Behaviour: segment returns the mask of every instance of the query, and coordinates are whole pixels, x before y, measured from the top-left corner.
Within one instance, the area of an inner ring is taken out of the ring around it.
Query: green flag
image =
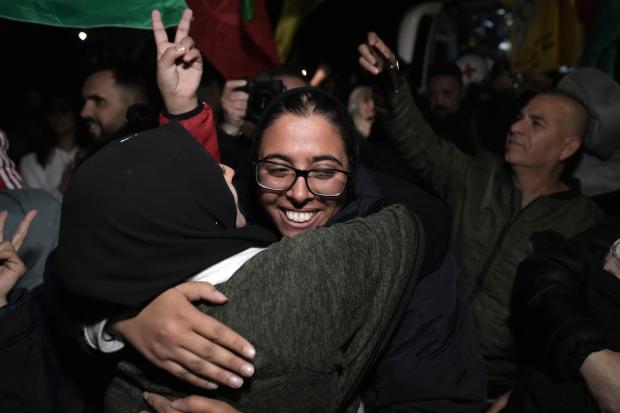
[[[151,11],[156,8],[161,12],[163,20],[166,26],[176,26],[186,5],[185,0],[0,0],[0,17],[13,20],[34,23],[57,26],[84,28],[110,26],[145,29],[151,29]]]

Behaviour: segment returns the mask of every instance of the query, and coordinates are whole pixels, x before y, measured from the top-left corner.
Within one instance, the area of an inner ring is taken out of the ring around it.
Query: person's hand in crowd
[[[199,311],[191,302],[202,300],[217,304],[226,303],[226,297],[215,289],[211,284],[204,282],[186,282],[170,289],[161,294],[137,314],[130,317],[109,322],[109,330],[124,338],[154,364],[179,378],[196,386],[208,389],[217,388],[217,383],[238,389],[243,383],[242,377],[251,377],[255,371],[253,366],[249,361],[255,356],[255,350],[249,342],[231,329],[213,318]]]
[[[7,304],[7,296],[19,279],[27,270],[24,264],[16,253],[23,243],[29,228],[37,213],[37,210],[30,210],[23,218],[13,236],[11,241],[4,240],[4,234],[5,224],[9,214],[5,211],[0,213],[0,307]]]
[[[179,114],[191,111],[198,106],[197,92],[203,72],[203,64],[200,52],[194,46],[194,40],[189,36],[192,14],[191,9],[186,9],[183,13],[176,31],[174,42],[170,42],[159,12],[155,9],[152,13],[152,25],[157,51],[157,82],[167,110],[172,114]]]
[[[358,50],[360,54],[359,60],[359,64],[370,73],[374,75],[380,74],[385,68],[396,64],[397,59],[394,53],[390,50],[376,33],[370,32],[367,36],[367,42],[359,45]]]
[[[172,401],[160,395],[153,393],[145,393],[144,396],[148,404],[158,413],[175,413],[179,412],[186,413],[242,413],[224,402],[199,396],[190,396],[180,399]]]
[[[585,381],[593,397],[602,413],[620,413],[620,353],[607,349],[591,353],[585,360],[580,369],[581,374]]]
[[[247,92],[237,89],[247,84],[246,79],[241,79],[237,80],[230,80],[225,83],[221,97],[221,102],[223,118],[222,122],[220,126],[227,134],[232,135],[238,134],[245,118],[247,111],[249,96]]]
[[[499,396],[492,405],[487,411],[487,413],[499,413],[503,411],[507,404],[511,392],[509,391]]]

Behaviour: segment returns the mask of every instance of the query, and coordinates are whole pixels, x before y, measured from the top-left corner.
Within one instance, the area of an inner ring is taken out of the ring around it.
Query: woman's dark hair
[[[47,116],[56,112],[71,112],[75,120],[75,142],[78,147],[83,148],[87,146],[89,141],[86,129],[79,115],[80,108],[78,99],[75,94],[61,89],[49,91],[46,95],[43,108],[43,132],[34,143],[34,150],[37,162],[44,168],[49,161],[51,154],[57,143],[58,138],[48,123]]]
[[[358,148],[354,124],[348,111],[340,101],[330,94],[319,89],[310,87],[304,87],[287,91],[275,98],[265,110],[258,123],[254,137],[251,154],[252,161],[258,160],[258,154],[264,131],[273,124],[275,120],[286,114],[291,114],[302,117],[321,116],[328,120],[342,138],[349,165],[349,170],[354,173],[358,164]]]

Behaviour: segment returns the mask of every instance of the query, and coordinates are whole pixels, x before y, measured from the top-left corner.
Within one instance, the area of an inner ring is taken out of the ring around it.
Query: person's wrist
[[[168,113],[172,115],[178,115],[189,112],[195,109],[199,104],[197,97],[198,96],[194,96],[190,98],[177,98],[173,99],[165,100],[165,106]]]
[[[225,122],[221,123],[220,127],[226,134],[234,136],[240,134],[241,129],[241,125],[236,125]]]

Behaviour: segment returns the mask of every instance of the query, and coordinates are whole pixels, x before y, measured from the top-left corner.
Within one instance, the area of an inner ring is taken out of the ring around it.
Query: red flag
[[[272,30],[265,5],[265,0],[256,0],[253,14],[247,23],[242,20],[242,0],[187,0],[188,6],[193,10],[194,18],[191,29],[191,34],[195,41],[198,48],[207,60],[227,79],[237,79],[243,77],[252,77],[262,71],[273,69],[280,64]]]

